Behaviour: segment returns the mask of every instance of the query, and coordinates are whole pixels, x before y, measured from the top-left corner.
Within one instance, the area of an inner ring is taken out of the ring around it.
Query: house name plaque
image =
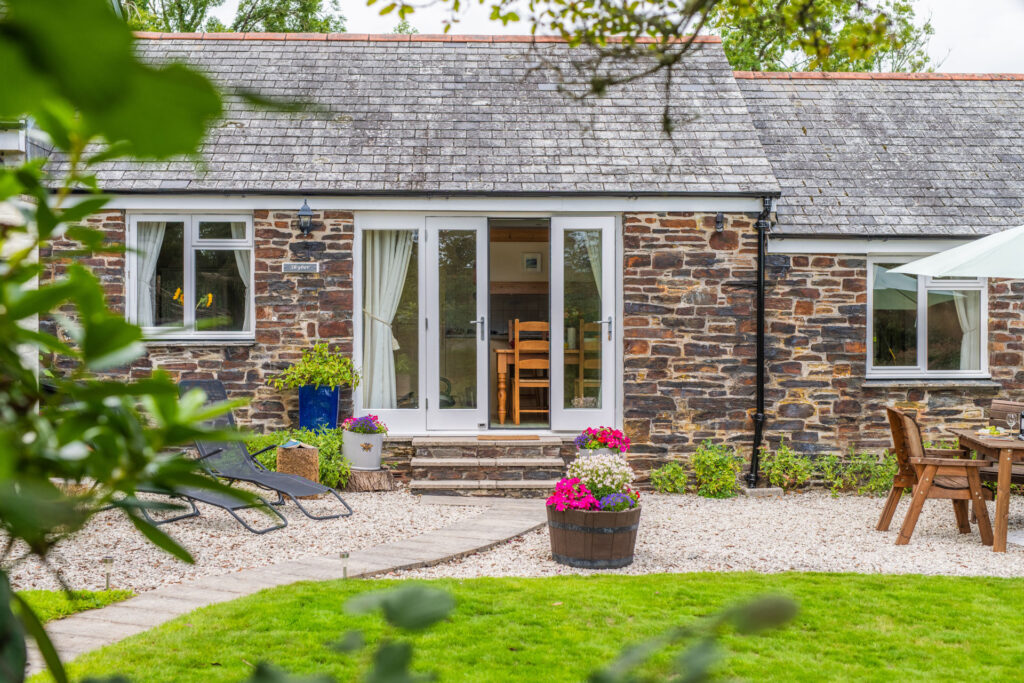
[[[319,273],[319,262],[287,262],[282,264],[282,273]]]

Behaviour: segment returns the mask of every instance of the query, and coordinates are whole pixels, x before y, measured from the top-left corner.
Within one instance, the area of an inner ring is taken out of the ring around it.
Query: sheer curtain
[[[364,384],[365,408],[397,408],[397,393],[394,351],[399,348],[391,327],[401,298],[413,245],[413,232],[408,230],[369,230],[364,232],[363,289],[363,312],[364,316],[362,380]]]
[[[150,222],[138,222],[137,229],[138,288],[137,319],[138,325],[142,327],[154,327],[156,323],[156,270],[166,229],[166,222]]]
[[[601,233],[597,231],[587,231],[585,234],[585,241],[591,269],[594,277],[597,290],[599,297],[602,293],[602,267],[601,258],[602,254],[601,243]]]
[[[251,323],[252,313],[250,305],[250,280],[252,253],[247,249],[237,249],[233,251],[236,265],[240,277],[245,287],[245,307],[244,320],[242,330],[248,331],[251,330]],[[246,225],[243,223],[231,223],[231,235],[233,239],[245,239],[246,235]]]
[[[980,369],[981,346],[980,341],[980,292],[973,292],[955,291],[954,296],[954,302],[958,319],[962,334],[960,365],[960,370],[976,370]]]

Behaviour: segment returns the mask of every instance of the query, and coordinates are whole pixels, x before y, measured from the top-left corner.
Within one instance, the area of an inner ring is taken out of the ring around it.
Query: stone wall
[[[314,212],[314,229],[307,238],[298,231],[296,211],[254,211],[255,249],[254,267],[256,343],[223,342],[149,343],[147,355],[114,374],[134,379],[147,375],[159,367],[178,379],[218,378],[224,383],[230,398],[251,398],[249,406],[234,411],[237,420],[261,432],[297,424],[297,397],[294,391],[280,392],[267,385],[268,377],[284,369],[316,341],[328,341],[333,349],[345,354],[352,353],[352,275],[353,215],[347,211]],[[101,278],[112,308],[124,310],[124,258],[119,254],[83,260]],[[124,243],[126,225],[122,211],[107,211],[88,219],[90,224],[106,231],[111,241]],[[282,262],[319,260],[319,274],[283,274]],[[59,275],[65,266],[60,257],[76,246],[63,240],[42,256],[54,258],[49,275]],[[350,395],[343,395],[342,414],[349,414],[351,407]]]

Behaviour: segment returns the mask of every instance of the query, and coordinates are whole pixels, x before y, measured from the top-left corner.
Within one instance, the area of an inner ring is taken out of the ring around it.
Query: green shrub
[[[705,440],[699,447],[691,459],[697,485],[697,493],[703,497],[716,498],[727,498],[735,496],[738,490],[737,477],[741,468],[742,459],[736,453],[733,447],[723,444],[714,444],[709,440]]]
[[[677,462],[670,462],[652,471],[650,478],[651,484],[656,491],[660,493],[684,493],[688,483],[688,477],[684,468]]]
[[[251,453],[271,445],[280,445],[292,439],[317,447],[319,451],[320,482],[328,486],[340,488],[346,485],[350,475],[350,465],[342,456],[343,430],[339,428],[314,431],[305,429],[283,430],[254,436],[246,443]],[[276,448],[255,457],[267,469],[276,470]]]
[[[817,460],[824,481],[833,496],[837,496],[840,491],[855,491],[859,494],[879,496],[884,495],[890,490],[898,467],[895,454],[886,451],[880,456],[869,453],[858,453],[851,452],[847,459],[843,460],[834,455],[823,456]]]
[[[813,467],[811,459],[807,456],[796,452],[781,439],[777,451],[769,452],[766,448],[762,449],[763,457],[761,468],[772,485],[787,490],[795,489],[807,483],[811,478]]]

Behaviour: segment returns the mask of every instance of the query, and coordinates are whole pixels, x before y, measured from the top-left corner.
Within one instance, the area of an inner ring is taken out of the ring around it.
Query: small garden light
[[[349,552],[341,552],[340,557],[342,564],[343,579],[348,579],[348,566]]]
[[[298,212],[299,228],[303,235],[308,236],[312,230],[313,224],[313,213],[306,200],[304,200],[303,204]]]
[[[722,212],[718,212],[715,217],[715,231],[721,233],[724,229],[724,215]]]
[[[102,565],[104,566],[105,576],[105,590],[109,591],[111,588],[111,575],[114,559],[112,556],[104,556],[101,561]]]

